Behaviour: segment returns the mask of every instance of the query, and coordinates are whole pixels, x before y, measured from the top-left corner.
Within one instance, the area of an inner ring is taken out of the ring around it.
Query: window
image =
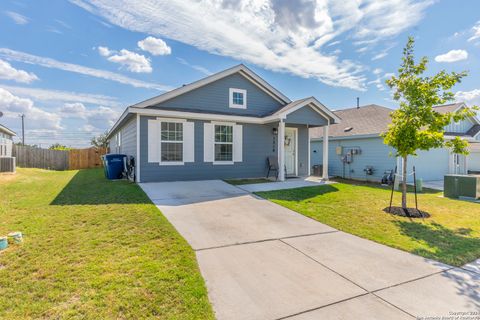
[[[230,88],[229,94],[230,98],[229,107],[232,108],[238,108],[245,109],[248,107],[246,106],[247,100],[247,94],[246,90],[240,89]]]
[[[183,123],[177,122],[161,122],[161,162],[183,162]]]
[[[214,125],[214,142],[215,140],[214,149],[214,161],[223,162],[229,162],[233,161],[233,125]]]

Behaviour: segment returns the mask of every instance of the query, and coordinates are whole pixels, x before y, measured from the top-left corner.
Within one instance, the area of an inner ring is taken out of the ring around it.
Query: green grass
[[[34,169],[18,169],[17,175],[0,175],[0,236],[12,231],[23,231],[25,240],[23,244],[11,246],[0,253],[0,319],[143,319],[147,318],[170,319],[214,319],[213,315],[193,251],[168,222],[137,185],[124,181],[108,181],[104,179],[102,170],[88,170],[59,172]]]
[[[273,180],[272,180],[264,178],[251,178],[247,179],[229,179],[223,180],[226,182],[232,185],[241,185],[250,184],[267,183],[275,181]]]
[[[472,261],[480,257],[480,204],[450,199],[441,197],[443,193],[430,190],[418,195],[419,209],[426,211],[432,215],[429,219],[412,219],[390,215],[382,211],[389,204],[390,190],[371,184],[344,182],[329,185],[256,193],[260,196],[340,230],[393,247],[452,265],[459,266]],[[394,205],[400,205],[400,193],[395,191],[394,200]],[[409,193],[410,206],[414,206],[414,195]]]

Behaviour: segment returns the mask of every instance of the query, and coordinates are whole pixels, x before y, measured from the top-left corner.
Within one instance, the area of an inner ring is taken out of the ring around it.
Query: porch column
[[[281,182],[285,180],[285,154],[284,150],[285,130],[285,123],[281,120],[280,120],[278,128],[278,155],[279,173],[278,178]]]
[[[328,147],[329,141],[329,121],[327,125],[323,127],[323,172],[322,176],[323,180],[328,180],[329,178],[328,168],[329,150],[329,145]]]

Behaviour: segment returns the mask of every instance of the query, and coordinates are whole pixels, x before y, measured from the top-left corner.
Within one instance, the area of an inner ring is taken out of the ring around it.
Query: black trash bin
[[[123,174],[124,168],[125,158],[128,157],[124,154],[107,154],[102,157],[104,165],[104,170],[106,178],[111,180],[120,179],[121,179]]]

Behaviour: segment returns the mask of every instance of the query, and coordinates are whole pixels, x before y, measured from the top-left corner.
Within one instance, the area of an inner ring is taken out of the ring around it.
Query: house
[[[395,150],[384,144],[380,134],[386,130],[391,121],[390,113],[394,110],[374,104],[360,107],[341,110],[333,112],[343,121],[339,124],[332,124],[329,129],[329,159],[328,163],[330,175],[362,180],[380,181],[386,170],[393,170],[397,165],[400,169],[401,159],[394,158]],[[408,158],[408,169],[410,173],[415,165],[417,177],[427,181],[434,181],[443,180],[444,175],[450,173],[464,174],[469,172],[480,171],[480,121],[475,118],[470,118],[460,122],[449,124],[445,129],[445,139],[451,139],[456,136],[464,138],[470,142],[470,155],[466,157],[462,155],[453,154],[446,148],[432,149],[428,151],[419,151],[417,156]],[[314,127],[311,131],[311,149],[312,165],[323,164],[323,134]],[[467,107],[463,102],[435,107],[435,110],[440,113],[451,112]],[[409,180],[412,181],[413,177],[409,175]]]
[[[12,157],[13,137],[14,136],[16,135],[15,132],[0,124],[0,157]]]
[[[279,181],[291,176],[306,176],[310,174],[310,146],[309,127],[321,128],[328,137],[329,125],[339,123],[340,119],[314,97],[292,101],[244,65],[239,65],[200,80],[128,107],[109,132],[108,137],[111,152],[123,153],[136,158],[136,177],[139,182],[266,177],[267,169],[267,156],[277,157],[279,166],[286,170],[279,170]],[[328,149],[324,154],[328,162]],[[325,169],[324,176],[328,177],[328,173]]]

